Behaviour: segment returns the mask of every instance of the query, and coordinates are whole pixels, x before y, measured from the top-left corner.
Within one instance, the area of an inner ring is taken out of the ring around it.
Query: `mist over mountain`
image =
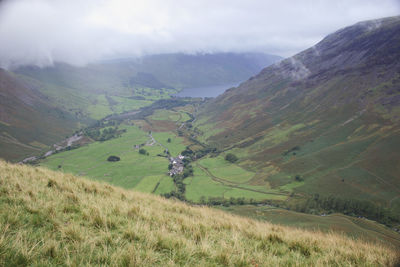
[[[201,53],[224,53],[229,52],[242,53],[248,51],[290,56],[312,45],[334,30],[362,20],[395,15],[400,12],[400,6],[397,0],[307,1],[255,1],[251,4],[246,2],[225,0],[219,1],[204,0],[199,2],[171,0],[165,1],[157,0],[141,1],[119,0],[108,1],[104,0],[69,1],[27,0],[5,0],[0,7],[0,67],[9,69],[24,65],[50,66],[58,62],[81,66],[107,58],[139,57],[148,55],[178,53],[192,54]]]

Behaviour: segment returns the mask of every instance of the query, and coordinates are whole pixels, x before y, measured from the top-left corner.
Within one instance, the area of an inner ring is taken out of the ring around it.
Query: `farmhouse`
[[[184,169],[184,164],[183,162],[184,156],[181,155],[177,155],[179,156],[175,158],[174,157],[170,157],[169,159],[172,166],[172,167],[169,172],[170,177],[171,176],[175,176],[174,175],[182,173]]]

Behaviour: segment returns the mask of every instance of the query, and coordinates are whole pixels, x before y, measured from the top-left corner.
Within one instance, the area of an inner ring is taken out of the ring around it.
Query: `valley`
[[[231,151],[239,155],[238,150],[218,151],[196,139],[192,124],[195,119],[198,106],[202,104],[202,99],[188,99],[177,101],[182,105],[162,104],[173,108],[159,109],[160,104],[151,105],[143,109],[112,117],[104,121],[100,132],[108,128],[107,124],[114,125],[123,133],[119,136],[103,141],[93,141],[80,147],[54,154],[40,161],[39,165],[55,170],[82,176],[140,192],[157,194],[169,198],[176,198],[195,205],[208,205],[241,215],[290,226],[295,225],[301,217],[303,222],[297,226],[308,230],[337,231],[356,238],[398,246],[400,242],[400,235],[386,227],[363,218],[356,219],[345,215],[330,215],[326,217],[322,211],[314,215],[286,210],[287,203],[299,203],[304,200],[303,196],[297,193],[296,188],[304,185],[304,181],[294,181],[279,187],[254,183],[258,173],[226,160],[225,156]],[[176,157],[181,154],[185,156],[184,170],[192,170],[172,177],[168,174],[169,157]],[[115,163],[107,161],[108,156],[116,156],[121,159]],[[175,101],[170,99],[166,103]],[[142,148],[145,152],[139,153]]]
[[[287,58],[258,52],[205,52],[213,49],[196,52],[166,52],[150,54],[146,49],[136,52],[141,56],[93,60],[82,65],[53,61],[49,64],[16,65],[0,72],[0,265],[65,265],[167,266],[397,266],[400,243],[400,75],[400,16],[360,22],[340,29],[326,36],[313,46]],[[166,44],[174,38],[160,30]]]

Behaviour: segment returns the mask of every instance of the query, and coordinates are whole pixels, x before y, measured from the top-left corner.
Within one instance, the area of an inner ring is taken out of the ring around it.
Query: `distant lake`
[[[179,92],[179,93],[175,94],[175,96],[182,97],[203,97],[201,98],[208,97],[216,97],[221,94],[225,92],[227,89],[238,86],[241,82],[235,82],[237,83],[232,83],[221,85],[217,85],[201,87],[190,88],[186,88]]]

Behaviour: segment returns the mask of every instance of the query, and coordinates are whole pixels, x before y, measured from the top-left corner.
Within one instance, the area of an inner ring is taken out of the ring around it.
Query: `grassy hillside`
[[[67,135],[71,134],[73,129],[77,127],[77,122],[76,118],[67,112],[50,103],[47,97],[38,91],[35,86],[26,84],[19,80],[10,72],[0,69],[0,158],[6,158],[10,160],[20,160],[29,155],[39,153],[55,142],[59,141]]]
[[[394,231],[382,225],[363,218],[342,215],[328,216],[318,216],[324,213],[329,213],[333,211],[311,212],[318,215],[301,214],[280,209],[266,204],[271,204],[275,206],[283,206],[295,199],[297,204],[303,197],[295,192],[296,188],[303,185],[305,181],[294,181],[288,184],[275,188],[268,184],[254,184],[254,180],[260,172],[249,171],[239,165],[228,161],[223,158],[226,153],[212,153],[197,159],[190,157],[193,173],[182,180],[183,185],[178,185],[179,181],[167,174],[168,166],[168,161],[163,152],[166,146],[173,157],[177,155],[188,148],[203,149],[190,138],[190,122],[197,104],[193,102],[181,107],[159,109],[155,106],[154,113],[150,112],[151,107],[146,108],[149,115],[142,120],[133,120],[127,119],[119,125],[119,129],[126,131],[119,137],[105,141],[95,142],[75,149],[54,154],[40,161],[40,165],[55,170],[72,173],[76,175],[84,175],[92,179],[106,182],[129,189],[166,196],[173,194],[188,202],[222,206],[231,206],[227,210],[247,216],[291,226],[295,223],[306,229],[314,229],[341,232],[352,237],[363,238],[370,241],[379,240],[400,246],[400,236]],[[150,154],[146,155],[140,154],[136,146],[140,144]],[[121,160],[117,162],[108,162],[107,158],[112,155],[118,156]],[[148,136],[151,130],[152,137]],[[202,154],[196,151],[196,155]]]
[[[339,213],[316,215],[297,212],[271,206],[267,205],[262,206],[246,205],[235,206],[226,207],[220,206],[218,208],[240,215],[272,223],[309,230],[316,230],[329,233],[330,232],[336,232],[345,234],[350,237],[365,240],[371,242],[381,242],[385,244],[390,244],[395,247],[400,248],[400,235],[389,228],[370,220],[363,218],[347,216]]]
[[[45,169],[11,164],[0,161],[0,265],[40,265],[53,266],[62,264],[71,265],[107,265],[126,266],[130,265],[147,266],[153,265],[168,266],[284,266],[292,265],[301,266],[324,266],[328,265],[345,266],[355,265],[364,266],[394,266],[396,262],[396,251],[376,244],[369,244],[349,239],[336,234],[325,234],[289,228],[239,217],[203,207],[191,207],[182,203],[150,195],[129,191],[103,184],[93,182],[66,174]]]
[[[265,69],[238,87],[231,89],[202,107],[195,123],[198,140],[213,145],[221,151],[234,153],[239,158],[238,165],[256,173],[249,184],[284,190],[290,188],[299,196],[313,198],[332,196],[348,200],[369,201],[392,210],[392,214],[400,214],[400,152],[397,148],[400,144],[400,90],[399,54],[400,32],[400,16],[374,21],[363,22],[340,30],[328,36],[315,46]],[[317,210],[319,204],[312,207],[307,207],[307,211]],[[348,208],[341,207],[342,212]]]

